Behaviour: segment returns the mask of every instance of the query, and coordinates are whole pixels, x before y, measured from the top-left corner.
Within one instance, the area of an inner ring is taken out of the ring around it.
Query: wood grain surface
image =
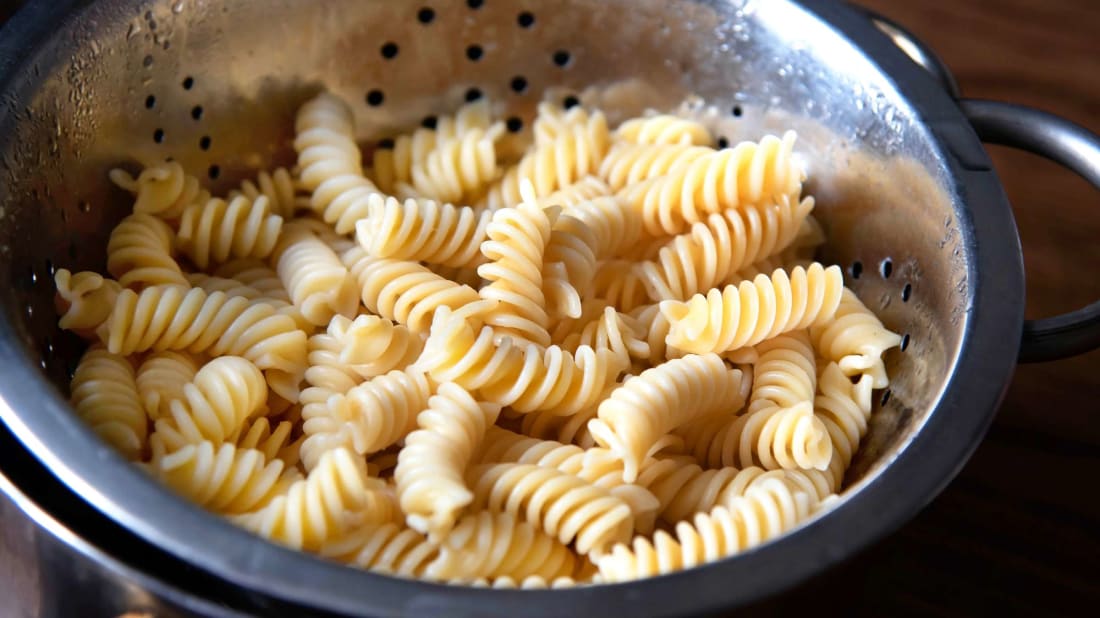
[[[935,616],[1014,615],[1095,615],[1100,604],[1100,481],[1100,351],[1068,360],[1020,368],[988,437],[958,477],[933,504],[902,529],[840,567],[742,615],[788,615],[798,611],[816,615]],[[1025,103],[1060,115],[1100,132],[1100,0],[861,0],[864,5],[899,22],[936,50],[953,70],[965,96]],[[1100,193],[1073,175],[1033,156],[997,148],[990,150],[1014,206],[1025,250],[1029,317],[1049,316],[1100,299]],[[0,18],[16,3],[0,2]]]
[[[1100,423],[1100,351],[1072,359],[1020,367],[989,435],[956,480],[911,523],[843,566],[757,609],[758,615],[785,615],[798,611],[843,615],[981,616],[985,615],[1078,616],[1100,614]],[[1100,3],[1096,0],[859,0],[861,4],[901,24],[938,53],[952,69],[965,97],[1003,100],[1039,107],[1100,133]],[[1015,211],[1026,259],[1028,318],[1056,315],[1100,299],[1100,193],[1075,175],[1034,156],[994,146],[990,151]]]

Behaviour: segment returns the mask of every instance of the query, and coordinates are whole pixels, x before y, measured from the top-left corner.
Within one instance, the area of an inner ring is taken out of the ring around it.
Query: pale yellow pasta
[[[304,104],[299,110],[296,118],[294,147],[297,153],[302,186],[311,193],[310,208],[342,234],[352,233],[356,221],[366,216],[367,198],[378,190],[363,174],[360,152],[356,143],[352,112],[345,102],[328,93],[322,93]]]
[[[429,564],[425,572],[427,578],[445,580],[467,580],[505,576],[520,578],[536,575],[548,579],[573,576],[576,566],[576,559],[568,547],[528,522],[519,520],[508,513],[494,513],[482,511],[462,518],[440,545],[438,557]]]
[[[487,231],[493,213],[468,207],[459,207],[428,200],[399,200],[377,194],[370,198],[368,216],[356,224],[356,238],[365,251],[374,257],[410,260],[455,267],[476,267],[485,261],[480,245],[488,238]]]
[[[496,306],[484,318],[486,323],[494,327],[502,334],[541,345],[549,344],[547,300],[543,288],[543,261],[560,209],[552,207],[545,209],[537,205],[528,182],[524,187],[525,199],[517,206],[496,211],[487,229],[488,240],[482,243],[481,251],[488,261],[477,268],[479,275],[490,283],[478,291],[480,298],[496,302]]]
[[[414,262],[371,257],[358,247],[343,255],[343,262],[348,265],[359,286],[364,306],[371,312],[406,326],[414,333],[426,333],[430,328],[433,314],[442,306],[453,310],[472,304],[479,300],[478,291],[443,278]]]
[[[378,525],[367,524],[355,527],[344,534],[326,541],[319,550],[319,554],[329,559],[362,569],[410,578],[423,578],[428,565],[437,558],[439,551],[438,547],[413,530],[392,522],[386,522]]]
[[[422,163],[414,163],[412,170],[412,185],[415,191],[425,198],[448,203],[467,200],[483,191],[499,174],[496,152],[496,143],[504,131],[504,124],[498,123],[486,130],[476,128],[470,129],[452,138],[437,143],[435,149],[425,157]]]
[[[572,127],[581,127],[594,123],[606,122],[583,107],[578,105],[567,108],[548,101],[541,101],[537,107],[537,115],[533,127],[533,131],[536,147],[552,143],[557,138]]]
[[[600,405],[597,418],[589,422],[589,429],[598,444],[615,452],[624,462],[623,477],[626,482],[635,482],[641,462],[667,445],[670,431],[697,418],[705,417],[723,410],[736,411],[744,402],[739,400],[742,387],[742,371],[728,368],[715,353],[701,356],[691,355],[665,363],[629,380]]]
[[[628,208],[617,198],[611,195],[610,189],[595,177],[589,176],[539,201],[543,206],[561,206],[564,215],[577,219],[586,226],[594,237],[593,251],[599,259],[608,258],[633,245],[641,237],[641,218],[638,213]]]
[[[204,441],[194,444],[189,444],[159,459],[154,468],[155,476],[178,494],[209,510],[220,513],[242,513],[265,506],[277,495],[285,492],[301,476],[296,469],[287,467],[280,459],[269,460],[261,451],[237,447],[232,444]]]
[[[309,209],[309,199],[299,194],[299,186],[286,168],[280,167],[270,172],[260,171],[255,180],[244,180],[239,189],[231,191],[228,195],[229,201],[238,196],[243,196],[253,201],[262,196],[267,198],[272,213],[286,219],[292,218],[297,211]]]
[[[170,402],[183,397],[185,385],[192,382],[201,364],[193,355],[172,351],[164,351],[148,355],[139,366],[136,373],[136,385],[146,413],[150,419],[155,420],[168,413]]]
[[[811,329],[815,347],[826,360],[836,362],[844,374],[850,377],[870,375],[873,388],[884,388],[889,384],[882,357],[886,350],[901,345],[901,337],[885,328],[880,320],[850,290],[844,289],[837,309],[832,319]]]
[[[406,327],[377,316],[359,315],[353,321],[341,316],[334,317],[328,328],[328,334],[337,339],[339,347],[339,361],[364,378],[370,378],[410,365],[416,361],[423,348],[425,336],[413,332]]]
[[[767,135],[759,143],[745,142],[700,158],[684,166],[672,168],[666,175],[626,187],[620,194],[630,205],[643,214],[646,229],[652,235],[682,233],[687,225],[703,220],[706,215],[786,196],[797,202],[805,172],[792,156],[795,132],[787,132],[782,139]]]
[[[354,279],[337,254],[312,232],[295,225],[288,225],[281,237],[272,257],[276,264],[276,269],[294,304],[306,319],[315,325],[324,326],[336,315],[353,317],[358,307],[357,290]]]
[[[272,254],[283,227],[283,218],[271,213],[270,203],[264,195],[252,200],[242,195],[228,201],[218,198],[192,204],[185,209],[181,215],[176,242],[177,247],[198,269],[207,270],[212,264],[223,263],[234,258],[265,258]]]
[[[619,143],[612,147],[600,166],[599,174],[612,190],[617,192],[629,186],[666,175],[675,168],[684,166],[706,156],[713,155],[716,151],[711,148],[687,144],[674,146],[661,144],[633,143]]]
[[[597,265],[596,252],[597,242],[595,234],[583,221],[572,216],[562,214],[555,222],[543,256],[542,285],[548,311],[551,316],[579,317],[581,313],[581,299],[590,284]]]
[[[169,412],[154,423],[155,430],[169,452],[176,450],[187,444],[194,444],[204,441],[222,443],[239,430],[249,417],[261,410],[265,404],[268,390],[262,374],[258,368],[246,359],[232,356],[223,356],[211,360],[200,368],[191,382],[183,386],[182,397],[169,402]]]
[[[639,324],[631,317],[617,311],[608,305],[600,315],[564,338],[562,348],[575,353],[581,346],[587,346],[597,350],[610,350],[620,361],[623,366],[629,366],[634,359],[648,359],[650,355],[649,343],[643,337],[643,332]]]
[[[869,398],[871,377],[866,375],[855,386],[836,363],[829,363],[821,373],[818,382],[818,394],[815,398],[815,414],[827,428],[833,447],[833,456],[827,470],[833,491],[839,488],[845,471],[853,458],[862,438],[866,434],[871,413]]]
[[[699,146],[710,146],[714,141],[708,129],[699,122],[669,114],[653,114],[623,122],[615,132],[615,138],[638,144],[651,144],[666,145],[689,144]]]
[[[646,290],[644,281],[635,268],[636,263],[630,260],[618,259],[609,259],[598,263],[590,289],[592,297],[603,299],[623,312],[630,312],[650,301]]]
[[[137,460],[145,449],[149,422],[139,397],[133,367],[127,359],[96,346],[89,349],[82,357],[78,363],[72,379],[70,400],[77,414],[93,431],[125,457],[131,460]]]
[[[474,452],[479,448],[488,427],[495,423],[500,411],[500,405],[477,402],[465,389],[453,383],[444,383],[428,401],[427,408],[416,417],[417,429],[405,437],[405,446],[400,450],[394,475],[398,497],[409,527],[438,539],[450,531],[462,510],[472,502],[474,496],[464,481],[465,470]]]
[[[59,324],[60,328],[73,331],[86,338],[95,338],[95,329],[105,322],[110,315],[122,288],[118,282],[105,278],[97,273],[86,271],[72,273],[66,269],[59,269],[54,277],[57,294],[61,306]]]
[[[824,267],[814,262],[809,268],[795,267],[789,274],[781,269],[768,276],[760,275],[737,286],[729,285],[721,290],[712,289],[705,295],[697,294],[686,301],[662,301],[659,308],[671,324],[667,344],[692,353],[723,352],[754,345],[780,334],[826,323],[836,312],[843,288],[843,277],[839,266]]]
[[[756,204],[709,215],[705,221],[693,224],[690,232],[676,236],[660,250],[657,259],[644,262],[638,267],[651,298],[655,301],[672,299],[683,300],[725,283],[730,276],[742,268],[783,250],[792,243],[813,206],[813,198],[808,198],[794,204],[784,195],[774,203]]]
[[[262,298],[276,300],[291,304],[290,296],[277,273],[263,262],[258,260],[245,258],[228,262],[217,267],[213,272],[216,277],[231,279],[260,292]]]
[[[634,529],[633,517],[629,504],[605,490],[577,477],[552,468],[529,464],[502,463],[471,467],[467,479],[474,491],[474,507],[496,512],[505,512],[535,525],[564,544],[573,544],[577,552],[583,555],[604,550],[614,543],[628,541]]]
[[[187,285],[187,281],[179,265],[173,257],[173,247],[176,237],[171,227],[159,218],[143,213],[135,213],[125,218],[112,230],[107,247],[107,271],[125,287],[138,289],[148,285],[170,284]]]
[[[367,381],[351,389],[346,393],[330,397],[326,405],[349,427],[354,451],[361,455],[378,451],[404,438],[416,427],[416,415],[426,408],[434,386],[429,378],[422,372],[415,369],[393,371]]]
[[[609,583],[660,575],[710,562],[744,551],[778,536],[795,527],[811,514],[814,502],[808,494],[793,491],[780,479],[772,479],[746,491],[745,496],[733,498],[728,506],[719,506],[707,513],[697,513],[692,522],[681,521],[676,527],[676,538],[659,530],[651,541],[643,537],[636,538],[630,546],[618,545],[596,561],[603,580]]]
[[[109,177],[112,182],[121,188],[135,195],[136,199],[133,209],[135,213],[154,215],[165,220],[173,220],[179,218],[185,208],[197,202],[204,202],[210,198],[210,193],[202,189],[198,180],[185,172],[182,166],[177,162],[168,162],[144,168],[136,179],[123,170],[117,168],[110,171]]]
[[[286,420],[277,423],[273,429],[270,421],[266,416],[253,419],[240,428],[235,436],[230,436],[228,442],[233,444],[239,449],[252,449],[258,451],[269,461],[281,459],[287,467],[296,465],[298,461],[296,441],[291,441],[292,423]]]

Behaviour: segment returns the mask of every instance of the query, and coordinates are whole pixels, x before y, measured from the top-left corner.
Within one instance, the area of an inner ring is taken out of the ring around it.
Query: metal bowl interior
[[[0,129],[0,287],[6,319],[0,326],[0,353],[11,368],[0,381],[0,417],[29,448],[89,503],[158,546],[224,578],[279,597],[341,610],[499,611],[482,603],[520,593],[456,590],[344,570],[255,540],[165,493],[96,441],[67,410],[64,393],[82,344],[56,328],[52,276],[57,268],[103,270],[107,234],[130,206],[126,196],[107,181],[108,168],[173,158],[220,191],[261,169],[294,161],[289,146],[296,106],[325,86],[353,103],[364,147],[454,108],[469,96],[488,96],[502,115],[530,122],[539,100],[572,96],[609,111],[613,121],[649,109],[678,110],[701,118],[729,143],[795,128],[829,243],[822,258],[845,267],[847,282],[906,342],[887,356],[892,385],[880,398],[866,439],[851,468],[842,500],[827,514],[782,541],[700,570],[701,581],[679,574],[636,585],[569,591],[578,611],[646,601],[685,585],[705,586],[745,575],[744,584],[700,595],[700,607],[751,599],[834,561],[899,522],[864,526],[849,514],[867,509],[874,490],[920,443],[948,431],[940,459],[907,496],[879,493],[894,513],[912,514],[949,479],[979,438],[1011,373],[1022,315],[1008,307],[982,332],[989,369],[961,400],[948,395],[975,330],[972,314],[989,294],[1022,298],[1022,276],[1011,218],[984,154],[952,102],[856,11],[824,3],[621,0],[492,0],[488,2],[351,0],[218,2],[121,0],[94,2],[34,3],[8,27],[0,51],[14,60],[4,75]],[[752,561],[780,562],[783,543],[804,562],[780,577],[777,565],[749,577]],[[933,427],[949,401],[977,408],[941,427]],[[973,237],[978,225],[1008,239],[982,248]],[[997,276],[977,278],[981,263],[1004,261]],[[380,52],[387,42],[396,46],[396,56]],[[808,534],[843,536],[813,542]]]

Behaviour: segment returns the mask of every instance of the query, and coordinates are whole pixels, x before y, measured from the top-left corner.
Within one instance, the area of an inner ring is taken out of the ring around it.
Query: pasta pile
[[[811,516],[835,493],[868,425],[872,391],[888,385],[882,353],[900,343],[843,283],[841,270],[811,260],[823,237],[794,152],[794,133],[718,149],[705,125],[670,115],[646,115],[611,129],[601,111],[542,104],[525,152],[516,148],[484,99],[468,104],[436,125],[392,138],[365,159],[348,105],[328,93],[304,103],[295,121],[297,166],[266,173],[224,196],[213,196],[174,161],[145,168],[136,178],[114,169],[111,180],[134,196],[133,212],[114,228],[107,249],[107,275],[61,270],[55,276],[62,326],[91,342],[72,379],[72,406],[97,434],[178,494],[267,539],[364,569],[441,582],[498,587],[557,587],[655,576],[732,555],[789,531]]]

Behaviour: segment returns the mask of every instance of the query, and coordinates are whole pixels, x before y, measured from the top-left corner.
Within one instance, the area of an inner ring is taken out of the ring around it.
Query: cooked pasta
[[[782,139],[768,135],[758,143],[743,142],[733,148],[718,151],[681,166],[673,168],[665,175],[627,187],[620,193],[626,201],[643,214],[645,227],[652,235],[681,233],[687,225],[704,220],[705,215],[785,196],[797,202],[804,175],[802,168],[791,156],[795,137],[794,132],[787,132]]]
[[[721,290],[711,289],[706,295],[698,294],[686,301],[661,301],[660,310],[671,323],[667,343],[691,353],[724,352],[754,345],[780,334],[822,324],[832,318],[839,304],[843,287],[842,274],[838,266],[825,267],[816,263],[807,268],[795,267],[789,274],[781,268],[769,276],[762,275],[736,286],[730,285]]]
[[[81,358],[74,373],[71,385],[71,402],[77,414],[96,434],[130,460],[137,460],[145,447],[149,422],[140,400],[133,367],[126,358],[109,352],[101,347],[96,346],[89,349]]]
[[[262,171],[214,196],[177,162],[152,165],[136,176],[112,169],[110,180],[133,196],[133,208],[112,231],[105,254],[107,275],[58,269],[54,277],[59,325],[90,343],[71,380],[72,407],[97,434],[170,490],[260,536],[355,568],[452,585],[498,588],[553,588],[623,581],[668,573],[739,553],[784,533],[834,501],[871,419],[875,390],[889,385],[885,353],[901,341],[844,285],[840,268],[813,262],[826,230],[815,218],[793,132],[718,150],[703,122],[653,111],[610,128],[604,112],[566,103],[540,103],[531,131],[521,131],[484,97],[408,132],[379,140],[381,125],[357,130],[351,106],[328,92],[300,106],[292,129],[296,166]]]
[[[176,236],[171,227],[163,221],[149,214],[135,213],[125,218],[112,230],[107,247],[107,270],[124,287],[139,289],[148,285],[170,284],[187,285],[187,281],[179,265],[173,257],[174,244]]]
[[[283,218],[271,213],[270,203],[264,195],[252,200],[242,195],[228,201],[218,198],[190,205],[182,212],[176,241],[179,249],[198,268],[204,270],[216,263],[223,263],[233,258],[266,258],[272,253],[282,230]]]
[[[693,420],[725,410],[736,411],[744,401],[738,401],[742,387],[742,371],[728,368],[715,353],[701,356],[691,355],[665,363],[629,380],[600,405],[597,418],[589,422],[589,430],[600,445],[613,451],[624,461],[623,477],[626,482],[635,482],[640,464],[647,456],[651,456],[668,444],[666,436],[675,428]]]
[[[488,427],[494,424],[500,411],[500,405],[478,402],[463,388],[453,383],[444,383],[428,401],[427,408],[417,416],[417,429],[406,436],[404,448],[400,451],[394,475],[401,507],[406,514],[409,527],[436,538],[442,538],[453,526],[462,509],[471,503],[474,497],[464,480],[466,468],[474,452],[479,448]]]

